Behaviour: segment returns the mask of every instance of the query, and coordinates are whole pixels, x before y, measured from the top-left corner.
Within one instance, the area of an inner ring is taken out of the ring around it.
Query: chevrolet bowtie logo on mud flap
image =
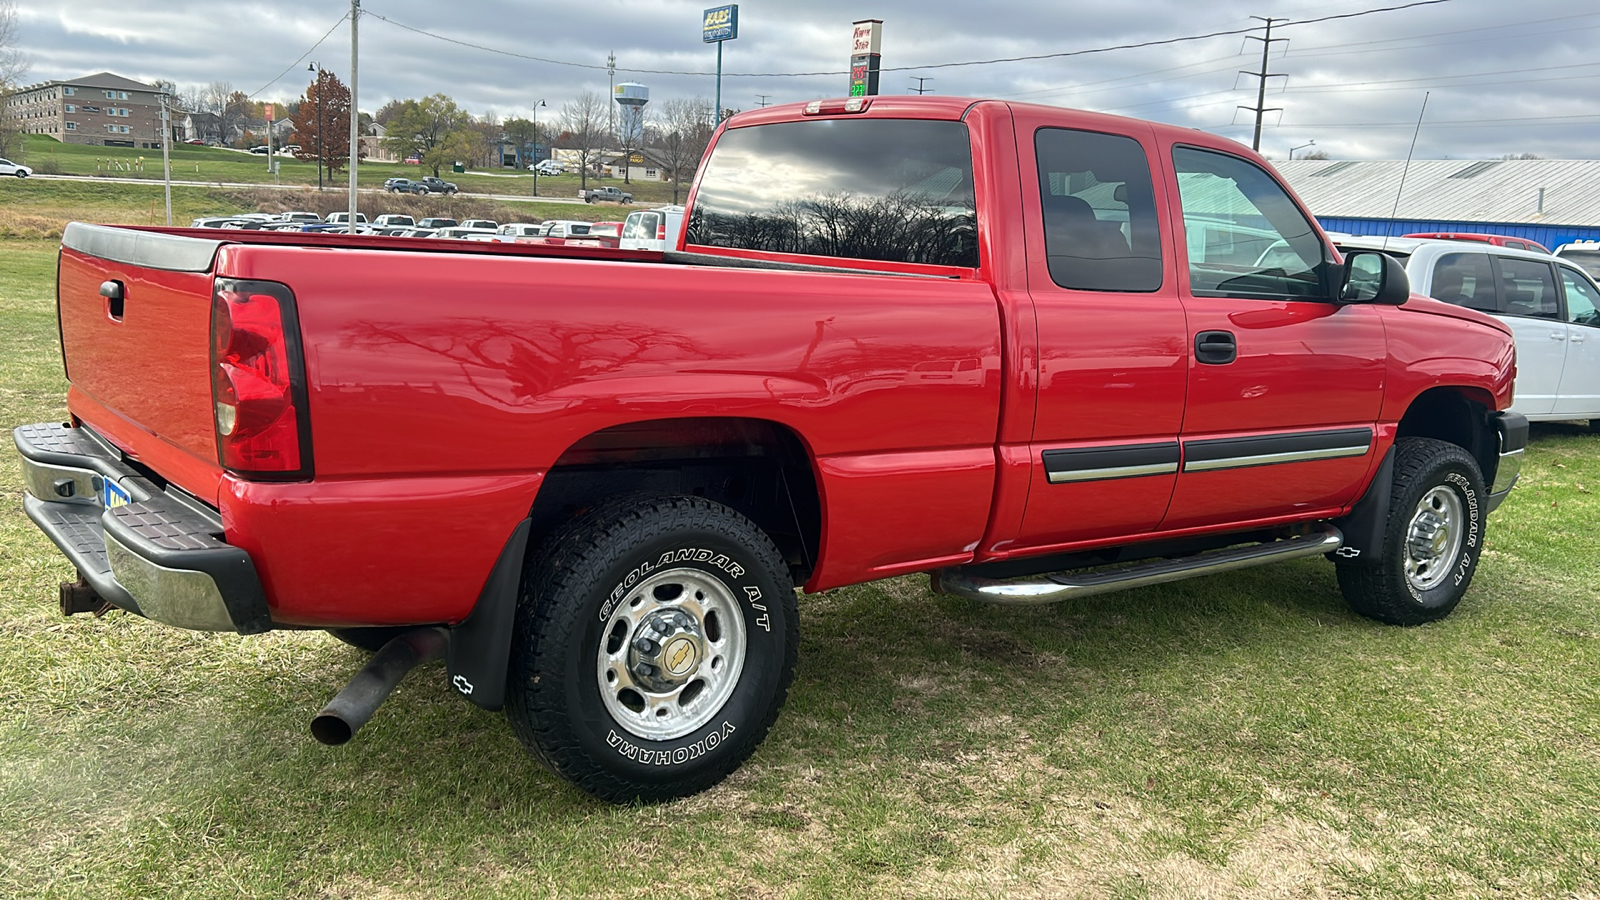
[[[1344,558],[1355,558],[1360,556],[1362,552],[1359,548],[1345,547],[1340,547],[1335,553],[1335,555]]]
[[[474,685],[463,675],[457,674],[452,679],[452,684],[458,691],[464,695],[471,695],[474,691]]]

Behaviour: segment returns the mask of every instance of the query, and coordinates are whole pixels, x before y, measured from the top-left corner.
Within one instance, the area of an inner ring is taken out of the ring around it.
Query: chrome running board
[[[1046,574],[1019,579],[998,580],[968,574],[961,568],[948,568],[930,573],[931,586],[935,592],[1002,605],[1039,605],[1131,588],[1160,584],[1197,576],[1236,570],[1279,561],[1326,554],[1338,550],[1343,541],[1343,534],[1334,526],[1322,524],[1304,535],[1266,543],[1225,548],[1176,559],[1160,559],[1131,564],[1120,568]]]

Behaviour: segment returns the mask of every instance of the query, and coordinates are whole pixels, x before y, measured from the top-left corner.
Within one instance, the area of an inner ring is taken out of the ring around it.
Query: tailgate
[[[59,266],[58,303],[63,353],[73,392],[69,400],[71,411],[127,452],[186,490],[214,503],[220,477],[214,428],[209,363],[213,263],[222,241],[72,223],[65,229]]]

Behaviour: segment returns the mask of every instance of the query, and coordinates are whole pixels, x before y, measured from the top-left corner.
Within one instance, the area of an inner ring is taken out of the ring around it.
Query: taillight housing
[[[216,279],[212,303],[210,365],[215,429],[219,463],[231,472],[255,480],[305,480],[312,477],[308,400],[301,342],[294,298],[287,286],[274,282]]]

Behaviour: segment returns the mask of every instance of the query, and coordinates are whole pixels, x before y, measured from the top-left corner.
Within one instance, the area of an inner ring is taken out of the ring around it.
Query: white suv
[[[0,157],[0,176],[10,175],[20,178],[28,177],[34,171],[29,167]]]
[[[1517,352],[1514,410],[1532,421],[1588,420],[1591,430],[1600,431],[1600,289],[1584,270],[1568,260],[1547,254],[1473,242],[1364,236],[1334,238],[1340,249],[1381,249],[1403,262],[1414,292],[1490,314],[1512,328]]]

